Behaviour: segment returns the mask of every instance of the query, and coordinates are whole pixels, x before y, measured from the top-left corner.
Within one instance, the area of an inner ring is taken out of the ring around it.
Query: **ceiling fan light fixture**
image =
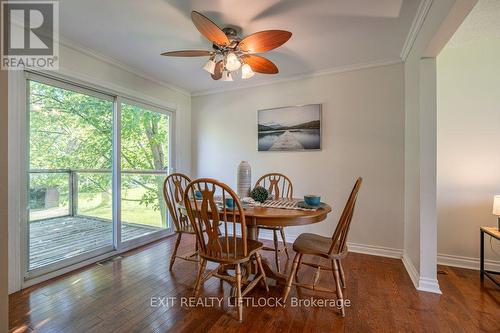
[[[279,71],[276,65],[271,61],[253,53],[260,53],[267,52],[279,47],[288,41],[293,36],[291,32],[283,30],[266,30],[257,32],[242,38],[239,37],[237,32],[233,29],[228,27],[221,29],[212,21],[207,17],[196,11],[191,11],[191,17],[192,21],[195,26],[202,35],[212,43],[212,50],[189,50],[169,51],[161,53],[162,56],[175,57],[210,57],[208,61],[202,66],[204,70],[210,73],[213,80],[233,81],[231,73],[236,73],[241,69],[241,78],[246,79],[254,76],[255,72],[263,74],[277,74]]]
[[[215,58],[216,57],[211,57],[205,64],[203,67],[203,69],[211,74],[214,74],[215,70],[216,63]]]
[[[231,52],[226,55],[226,69],[229,71],[234,71],[238,70],[241,66],[241,63],[236,54],[232,52]]]
[[[242,79],[246,79],[250,78],[255,75],[255,72],[251,69],[250,65],[246,64],[243,64],[241,72],[242,72],[241,77]]]
[[[230,71],[228,71],[227,69],[223,71],[222,76],[222,81],[228,81],[226,82],[233,81]]]

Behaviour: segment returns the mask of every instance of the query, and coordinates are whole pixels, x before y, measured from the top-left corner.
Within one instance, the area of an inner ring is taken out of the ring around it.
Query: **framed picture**
[[[309,105],[294,106],[260,110],[258,112],[258,151],[296,151],[321,150],[321,104],[311,104]]]

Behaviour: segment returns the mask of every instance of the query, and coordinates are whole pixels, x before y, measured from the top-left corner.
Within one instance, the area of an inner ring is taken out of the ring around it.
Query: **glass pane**
[[[122,174],[122,190],[121,194],[122,198],[121,205],[122,233],[122,240],[125,241],[167,228],[167,223],[165,211],[165,207],[163,203],[162,187],[165,176],[133,174]]]
[[[111,194],[112,138],[112,122],[113,102],[99,98],[33,81],[29,81],[29,211],[29,270],[41,267],[113,244],[111,216],[109,203],[103,193]],[[93,174],[94,170],[98,170],[105,174]]]
[[[127,104],[121,104],[121,157],[122,173],[121,180],[122,184],[121,193],[122,240],[125,241],[152,233],[168,227],[165,203],[163,199],[162,188],[168,169],[168,144],[169,119],[168,115],[148,110]]]
[[[64,173],[31,173],[30,176],[29,206],[30,212],[30,221],[34,221],[63,216],[66,216],[70,214],[69,197],[69,180],[68,173],[62,172]]]
[[[77,183],[78,199],[77,203],[74,208],[79,216],[86,216],[98,219],[101,219],[110,223],[112,222],[112,173],[101,173],[83,172],[78,174]]]
[[[128,104],[121,104],[121,164],[122,170],[132,169],[133,170],[168,170],[169,143],[168,141],[169,119],[167,115],[157,112],[147,110]]]

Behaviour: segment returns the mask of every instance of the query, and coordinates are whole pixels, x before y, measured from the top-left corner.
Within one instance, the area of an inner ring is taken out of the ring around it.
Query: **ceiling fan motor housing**
[[[232,38],[237,37],[237,33],[236,29],[235,29],[231,27],[226,27],[221,30],[229,37],[227,38]]]

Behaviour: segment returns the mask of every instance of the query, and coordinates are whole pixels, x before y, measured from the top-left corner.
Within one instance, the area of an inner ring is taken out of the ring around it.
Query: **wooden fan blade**
[[[192,11],[191,16],[192,20],[194,24],[201,34],[207,38],[211,42],[218,45],[225,46],[230,44],[229,40],[225,33],[213,22],[208,18],[201,14],[195,11]]]
[[[184,50],[180,51],[173,51],[161,53],[161,55],[166,56],[185,57],[193,57],[206,56],[210,56],[212,53],[212,51],[198,50]]]
[[[281,30],[268,30],[255,33],[247,37],[240,41],[239,46],[240,50],[247,52],[254,53],[259,53],[268,51],[276,48],[280,46],[289,40],[293,33],[287,31]]]
[[[274,63],[267,59],[263,57],[255,55],[246,55],[242,56],[243,61],[249,65],[255,73],[256,72],[266,74],[277,74],[279,71],[277,67]]]
[[[223,61],[221,60],[217,62],[214,70],[214,74],[211,74],[212,79],[214,80],[218,80],[222,77],[223,67]]]

